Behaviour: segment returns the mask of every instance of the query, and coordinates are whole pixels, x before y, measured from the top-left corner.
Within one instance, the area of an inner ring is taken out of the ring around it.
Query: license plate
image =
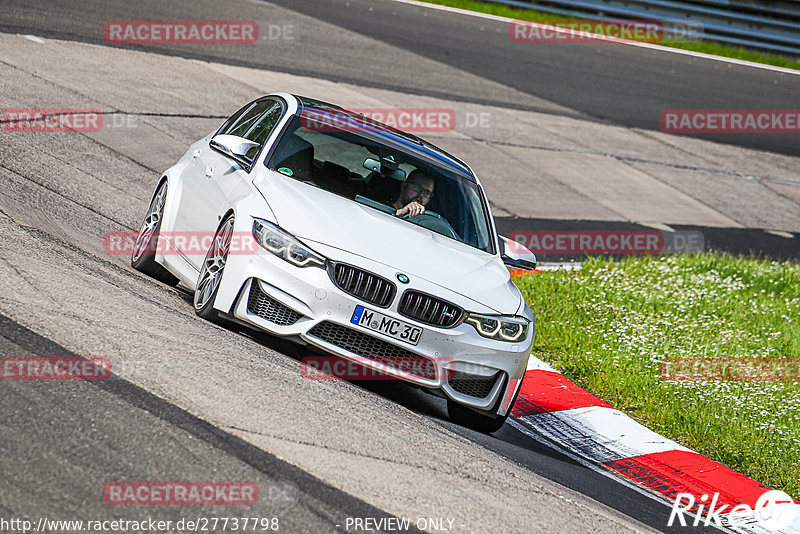
[[[359,305],[357,305],[351,318],[351,323],[379,332],[409,344],[414,345],[418,344],[423,329],[402,321],[389,317]]]

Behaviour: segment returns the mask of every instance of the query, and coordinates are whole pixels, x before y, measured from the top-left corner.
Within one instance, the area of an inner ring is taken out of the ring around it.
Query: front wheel
[[[229,252],[233,234],[234,222],[234,215],[230,214],[221,223],[203,262],[194,294],[193,305],[198,316],[213,322],[222,322],[217,311],[213,306]]]
[[[499,430],[503,426],[509,415],[492,417],[481,414],[448,398],[447,405],[448,415],[453,422],[462,426],[484,433],[493,433]]]

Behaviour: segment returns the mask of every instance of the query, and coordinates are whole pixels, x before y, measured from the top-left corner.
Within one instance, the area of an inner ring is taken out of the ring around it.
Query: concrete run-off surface
[[[378,508],[396,516],[454,518],[457,532],[597,532],[648,531],[646,527],[584,496],[538,476],[394,402],[346,382],[302,379],[299,362],[251,338],[196,318],[185,292],[165,287],[129,269],[128,257],[105,255],[102,243],[106,232],[137,228],[160,172],[185,152],[189,143],[215,128],[225,117],[251,98],[276,89],[295,91],[352,106],[445,106],[441,101],[418,101],[405,95],[372,91],[273,73],[248,71],[144,53],[50,40],[40,43],[18,36],[3,35],[0,41],[4,53],[0,68],[0,101],[4,108],[96,108],[108,113],[103,130],[91,133],[1,133],[0,152],[0,278],[0,307],[9,318],[81,355],[100,355],[111,359],[116,375]],[[501,176],[487,177],[500,206],[513,192],[504,196]],[[470,137],[461,131],[441,137],[442,144],[467,143]],[[133,115],[134,122],[114,129],[112,116]],[[56,501],[47,501],[36,512],[64,512]],[[87,498],[103,498],[90,492]]]

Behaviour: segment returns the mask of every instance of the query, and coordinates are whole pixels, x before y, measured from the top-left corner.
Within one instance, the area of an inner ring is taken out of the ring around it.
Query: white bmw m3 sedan
[[[451,420],[484,432],[499,430],[510,412],[523,377],[535,335],[535,317],[511,279],[508,268],[535,268],[535,256],[498,234],[480,181],[465,163],[421,139],[325,102],[278,92],[258,99],[235,112],[218,130],[193,144],[185,155],[159,179],[131,256],[133,267],[167,284],[182,283],[194,292],[195,313],[211,321],[232,321],[307,345],[397,379],[407,381],[445,398]],[[203,247],[186,247],[187,236],[204,236]]]

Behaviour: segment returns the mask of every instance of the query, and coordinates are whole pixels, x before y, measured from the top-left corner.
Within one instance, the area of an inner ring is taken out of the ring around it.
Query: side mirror
[[[209,143],[211,147],[218,150],[224,154],[246,165],[250,165],[255,154],[254,150],[261,146],[259,144],[244,138],[232,135],[222,134],[214,137]],[[252,152],[253,156],[247,155]]]
[[[537,266],[537,261],[535,255],[529,249],[517,242],[503,236],[498,236],[501,247],[501,257],[505,265],[517,269],[534,270]]]

